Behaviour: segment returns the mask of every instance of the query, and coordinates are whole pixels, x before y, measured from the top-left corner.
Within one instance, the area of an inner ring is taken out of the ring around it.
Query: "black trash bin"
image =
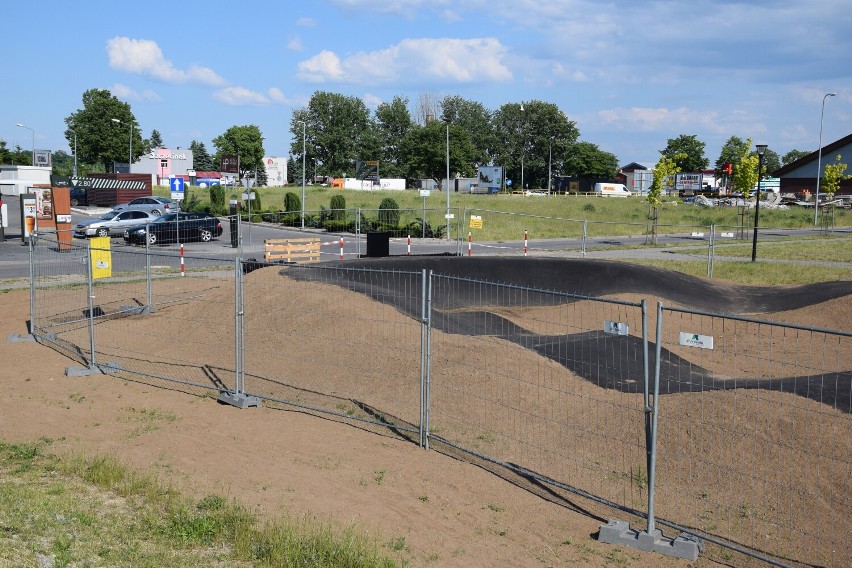
[[[229,220],[230,240],[232,248],[237,248],[239,245],[239,225],[237,216],[239,212],[236,200],[231,200],[229,210]]]
[[[390,232],[373,232],[371,233],[367,233],[367,257],[385,257],[389,256],[389,244]]]

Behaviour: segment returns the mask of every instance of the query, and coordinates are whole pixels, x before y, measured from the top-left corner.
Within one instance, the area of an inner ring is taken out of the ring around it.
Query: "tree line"
[[[481,103],[458,96],[435,97],[424,93],[415,104],[400,95],[370,111],[361,98],[317,90],[305,108],[294,110],[290,123],[291,142],[288,164],[288,181],[300,185],[304,162],[305,176],[354,177],[357,161],[378,160],[381,178],[432,179],[438,182],[445,177],[448,163],[451,177],[473,177],[480,165],[503,165],[505,177],[516,187],[544,188],[553,175],[613,178],[619,169],[618,157],[590,142],[582,141],[576,124],[553,103],[537,100],[504,104],[492,111]],[[79,173],[112,171],[114,164],[126,162],[131,145],[133,162],[163,144],[162,135],[154,128],[146,139],[129,105],[103,89],[91,89],[82,94],[82,107],[65,118],[65,136],[71,148],[76,147]],[[212,153],[201,140],[190,141],[196,171],[218,171],[222,155],[240,156],[240,177],[257,175],[256,185],[265,185],[263,134],[257,125],[234,125],[212,140]],[[672,161],[680,172],[706,171],[709,166],[704,144],[695,135],[684,134],[669,140],[660,155]],[[743,150],[750,152],[750,142],[733,135],[723,147],[713,169],[721,176],[725,163],[739,163]],[[767,173],[810,152],[793,150],[781,157],[769,148],[763,157]],[[31,164],[31,153],[18,147],[9,151],[0,139],[0,163]],[[75,157],[60,150],[53,153],[54,173],[70,174]]]

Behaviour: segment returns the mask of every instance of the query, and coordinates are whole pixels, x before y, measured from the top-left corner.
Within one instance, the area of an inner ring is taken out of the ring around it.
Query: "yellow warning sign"
[[[110,237],[93,237],[90,242],[90,258],[92,270],[92,278],[94,279],[111,277],[111,260]]]
[[[470,229],[483,229],[483,221],[481,216],[475,215],[471,215],[469,225]]]

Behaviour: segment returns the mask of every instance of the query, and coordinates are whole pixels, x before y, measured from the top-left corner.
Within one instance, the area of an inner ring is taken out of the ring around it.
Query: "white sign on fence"
[[[713,350],[713,336],[702,335],[685,332],[679,332],[679,344],[683,346],[688,346]]]

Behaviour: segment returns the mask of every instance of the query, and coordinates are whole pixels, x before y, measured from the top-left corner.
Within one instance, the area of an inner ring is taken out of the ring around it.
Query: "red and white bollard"
[[[468,237],[468,256],[471,256],[472,252],[471,253],[472,243],[472,236],[471,232],[469,232]]]
[[[340,246],[340,254],[339,259],[342,260],[344,259],[344,241],[342,237],[341,237],[339,242]]]
[[[182,278],[185,274],[184,255],[184,246],[182,242],[180,245],[180,267],[181,276]]]
[[[528,232],[525,228],[524,233],[524,254],[525,258],[527,256],[528,248]]]
[[[410,235],[408,235],[407,242],[407,255],[410,256],[411,254],[411,239]]]

